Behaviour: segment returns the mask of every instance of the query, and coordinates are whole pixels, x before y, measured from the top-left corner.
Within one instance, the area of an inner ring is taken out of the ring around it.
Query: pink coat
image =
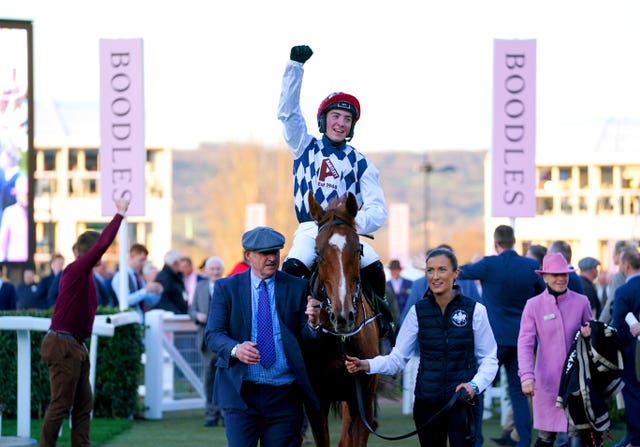
[[[533,415],[533,423],[535,429],[553,432],[567,432],[568,422],[563,408],[555,407],[563,368],[566,356],[571,346],[573,338],[583,323],[592,320],[591,308],[587,297],[570,290],[558,297],[557,304],[555,297],[546,290],[539,295],[528,300],[522,313],[518,342],[518,354],[519,374],[521,381],[534,378]],[[537,342],[537,351],[533,353]]]

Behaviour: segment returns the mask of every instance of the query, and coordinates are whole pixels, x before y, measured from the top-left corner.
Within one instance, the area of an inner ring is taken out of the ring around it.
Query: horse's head
[[[308,197],[310,213],[318,225],[318,234],[316,240],[316,249],[318,256],[318,275],[320,280],[318,287],[323,287],[322,293],[317,294],[320,300],[324,294],[323,308],[326,312],[334,331],[338,333],[347,333],[353,330],[355,325],[356,310],[355,305],[360,292],[360,259],[362,250],[355,225],[355,217],[359,208],[355,197],[351,192],[346,198],[333,199],[325,211],[310,192]]]

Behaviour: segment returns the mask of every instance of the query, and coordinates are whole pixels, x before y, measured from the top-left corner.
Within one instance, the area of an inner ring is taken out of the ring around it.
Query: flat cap
[[[592,257],[586,257],[582,259],[578,262],[578,266],[581,271],[589,270],[598,266],[601,264],[598,260]]]
[[[242,246],[244,250],[256,252],[267,252],[279,250],[284,247],[285,237],[280,233],[269,227],[260,226],[244,233],[242,237]]]

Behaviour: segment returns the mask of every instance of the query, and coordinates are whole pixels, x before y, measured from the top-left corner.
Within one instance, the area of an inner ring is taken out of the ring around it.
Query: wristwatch
[[[470,380],[469,384],[472,388],[474,391],[474,392],[476,395],[479,394],[479,388],[477,384],[475,382],[471,381]]]
[[[237,357],[236,353],[239,346],[239,344],[236,344],[232,349],[230,354],[231,356],[232,357],[237,358]]]

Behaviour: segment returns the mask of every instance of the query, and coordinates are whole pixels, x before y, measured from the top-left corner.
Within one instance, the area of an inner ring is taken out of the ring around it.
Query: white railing
[[[145,313],[145,320],[146,328],[145,332],[144,415],[146,419],[162,419],[163,411],[172,411],[190,409],[204,409],[206,401],[204,387],[200,378],[193,370],[173,343],[173,332],[197,332],[197,327],[188,315],[178,315],[160,310],[153,310]],[[179,368],[200,398],[192,398],[174,399],[173,365]],[[166,360],[170,360],[168,366]]]
[[[16,331],[17,335],[18,354],[17,363],[17,436],[24,438],[30,438],[31,432],[31,331],[48,331],[51,322],[50,318],[43,318],[24,316],[2,316],[0,320],[0,330]],[[139,323],[139,315],[135,312],[125,312],[120,314],[96,316],[91,337],[90,352],[90,378],[92,390],[95,386],[95,368],[98,346],[98,336],[105,336],[113,337],[116,326],[134,323]]]

